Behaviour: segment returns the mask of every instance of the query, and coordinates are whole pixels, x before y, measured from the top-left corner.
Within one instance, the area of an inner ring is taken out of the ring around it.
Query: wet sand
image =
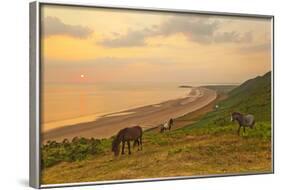
[[[120,129],[136,125],[139,125],[145,130],[156,127],[161,124],[167,121],[171,118],[177,118],[200,109],[206,106],[212,102],[218,97],[216,91],[209,89],[199,87],[201,88],[193,88],[188,97],[172,100],[166,101],[158,104],[150,105],[132,109],[125,111],[106,115],[94,121],[90,122],[82,123],[51,130],[43,133],[42,138],[43,142],[50,140],[60,141],[66,138],[71,139],[76,136],[79,137],[84,137],[88,138],[92,137],[97,138],[107,138],[112,136],[116,134]]]

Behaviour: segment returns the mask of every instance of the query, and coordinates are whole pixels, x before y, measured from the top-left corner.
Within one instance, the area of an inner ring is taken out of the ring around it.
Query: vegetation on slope
[[[219,109],[211,112],[205,115],[201,120],[190,127],[186,128],[186,130],[190,130],[196,127],[201,128],[208,126],[206,130],[210,129],[211,125],[218,130],[220,130],[220,127],[226,127],[233,124],[230,121],[230,117],[232,112],[237,111],[242,113],[253,114],[255,117],[256,121],[271,123],[271,72],[267,72],[264,76],[260,77],[256,77],[255,79],[251,79],[245,82],[228,93],[228,98],[218,103]],[[257,130],[253,130],[252,133],[259,131]]]
[[[65,139],[63,142],[49,141],[41,147],[41,168],[45,168],[50,167],[62,161],[72,162],[75,161],[80,161],[87,158],[91,155],[95,155],[103,152],[102,141],[102,140],[91,138],[92,139],[74,137],[71,142],[70,140]]]

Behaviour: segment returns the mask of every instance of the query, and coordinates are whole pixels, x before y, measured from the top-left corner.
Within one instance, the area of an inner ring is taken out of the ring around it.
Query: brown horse
[[[125,128],[120,130],[115,138],[112,143],[112,152],[114,152],[114,155],[117,156],[119,155],[119,146],[122,141],[122,154],[124,154],[125,143],[127,142],[129,154],[131,154],[130,145],[130,141],[134,141],[134,144],[138,144],[138,151],[139,149],[139,144],[141,147],[141,151],[142,149],[142,128],[139,126],[133,126],[135,127]]]

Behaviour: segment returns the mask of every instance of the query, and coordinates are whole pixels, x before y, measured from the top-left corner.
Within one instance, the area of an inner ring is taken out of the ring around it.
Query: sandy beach
[[[188,97],[178,99],[170,100],[157,104],[140,107],[124,111],[111,114],[105,115],[94,121],[67,126],[51,130],[43,133],[42,138],[43,142],[50,140],[60,141],[66,138],[71,139],[76,136],[80,137],[84,137],[91,138],[89,137],[100,138],[107,138],[112,136],[116,134],[119,130],[123,128],[128,127],[135,125],[139,125],[145,130],[156,127],[161,124],[165,122],[171,118],[177,118],[202,108],[214,101],[217,97],[216,91],[210,89],[198,87],[199,88],[192,88],[192,89]]]

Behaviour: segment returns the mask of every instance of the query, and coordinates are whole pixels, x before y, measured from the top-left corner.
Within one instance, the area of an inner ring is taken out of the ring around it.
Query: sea
[[[125,112],[128,110],[148,105],[156,105],[164,101],[187,97],[191,89],[192,88],[179,88],[179,83],[153,83],[149,82],[136,83],[138,82],[131,83],[117,83],[95,84],[44,84],[41,91],[41,123],[43,132],[62,127],[75,124],[97,120],[99,118],[107,115],[130,114],[130,112]]]

